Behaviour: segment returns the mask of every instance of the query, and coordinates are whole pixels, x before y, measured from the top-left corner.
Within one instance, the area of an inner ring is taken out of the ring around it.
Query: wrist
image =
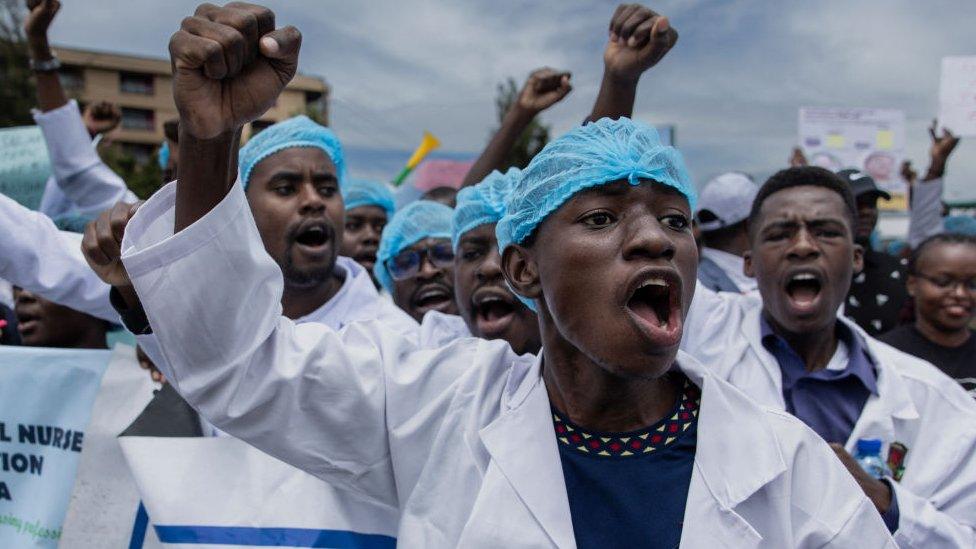
[[[44,61],[52,59],[54,56],[46,37],[39,39],[28,39],[28,52],[31,58],[37,61]]]
[[[535,109],[529,108],[521,105],[516,101],[506,114],[506,122],[518,125],[528,125],[534,117],[538,115],[540,111]]]
[[[616,72],[609,68],[605,68],[603,79],[603,85],[619,88],[637,88],[641,73],[635,74],[620,72]]]
[[[944,176],[945,168],[945,163],[943,162],[933,161],[929,167],[923,179],[925,181],[942,178]]]

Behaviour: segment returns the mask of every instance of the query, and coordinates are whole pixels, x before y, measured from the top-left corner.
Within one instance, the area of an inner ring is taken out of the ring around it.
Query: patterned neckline
[[[552,411],[555,433],[560,444],[586,455],[613,458],[627,458],[651,454],[672,444],[697,421],[701,395],[700,389],[685,378],[683,387],[676,404],[669,416],[646,428],[634,431],[619,433],[589,431],[571,422],[553,407]]]

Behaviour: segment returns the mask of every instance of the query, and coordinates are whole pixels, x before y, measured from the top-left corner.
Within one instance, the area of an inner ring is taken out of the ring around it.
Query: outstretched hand
[[[608,74],[618,79],[635,81],[640,78],[641,74],[659,62],[675,44],[678,39],[678,33],[670,24],[668,18],[638,4],[621,4],[617,8],[609,24],[609,40],[604,53],[605,70]]]
[[[947,161],[952,152],[958,144],[960,139],[951,133],[948,129],[944,128],[940,137],[937,133],[937,120],[933,120],[932,124],[929,128],[929,133],[932,143],[930,150],[930,164],[924,180],[931,180],[941,178],[944,174]]]
[[[169,46],[174,74],[173,92],[183,131],[198,139],[211,139],[223,134],[237,131],[245,124],[259,117],[272,106],[281,92],[296,73],[302,36],[299,31],[291,26],[276,29],[274,12],[264,7],[240,2],[232,2],[223,7],[206,4],[199,6],[193,16],[184,19],[180,29],[171,38]]]
[[[572,89],[570,81],[572,75],[568,72],[561,72],[545,66],[532,72],[519,93],[517,103],[520,108],[536,114],[547,109],[567,96]]]

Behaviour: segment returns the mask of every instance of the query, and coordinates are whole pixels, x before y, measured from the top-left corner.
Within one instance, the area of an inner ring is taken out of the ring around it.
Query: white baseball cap
[[[708,181],[699,196],[698,207],[696,217],[702,231],[711,231],[734,225],[748,218],[754,200],[758,191],[758,187],[748,175],[740,172],[728,172],[720,175]]]

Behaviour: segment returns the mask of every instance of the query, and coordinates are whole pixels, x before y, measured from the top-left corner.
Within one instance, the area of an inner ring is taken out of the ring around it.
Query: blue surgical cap
[[[239,155],[239,173],[243,185],[246,190],[254,167],[265,158],[284,149],[304,147],[321,148],[336,166],[336,174],[340,184],[344,181],[345,165],[342,147],[336,135],[329,129],[313,121],[304,115],[299,115],[268,127],[250,139],[241,149]]]
[[[493,171],[481,182],[474,186],[461,189],[457,196],[457,205],[454,211],[452,243],[454,250],[457,251],[461,236],[470,231],[482,225],[497,223],[505,214],[505,203],[521,176],[521,171],[517,168],[511,168],[506,172]]]
[[[675,188],[688,199],[692,212],[695,208],[696,192],[681,155],[675,148],[663,145],[657,132],[653,127],[625,118],[614,120],[605,118],[596,122],[578,127],[546,145],[522,173],[521,181],[514,189],[507,206],[507,212],[496,227],[499,249],[504,250],[508,245],[523,243],[546,218],[576,194],[587,189],[620,180],[627,180],[632,185],[638,185],[641,179],[647,179]]]
[[[377,260],[374,266],[374,273],[377,279],[388,292],[392,292],[393,280],[387,268],[387,262],[406,248],[426,238],[451,238],[452,209],[442,204],[430,201],[420,200],[412,203],[395,213],[383,230],[377,254]]]
[[[944,219],[944,230],[948,233],[957,233],[972,236],[976,236],[976,218],[964,215],[952,215],[954,216],[949,216]]]
[[[158,152],[158,163],[161,169],[166,169],[169,160],[170,154],[170,150],[169,146],[168,141],[164,141],[161,146]]]
[[[346,211],[363,206],[377,206],[385,210],[389,216],[395,212],[393,191],[384,183],[369,180],[355,179],[349,179],[348,181],[344,181],[341,190]]]
[[[604,118],[599,121],[578,127],[549,143],[533,159],[523,172],[506,205],[507,211],[495,228],[500,251],[511,245],[523,243],[546,218],[579,192],[615,181],[626,180],[632,185],[638,185],[643,178],[677,189],[687,198],[691,211],[695,210],[697,195],[680,153],[674,148],[663,144],[656,130],[651,126],[625,118],[614,120]],[[519,296],[520,300],[535,311],[535,304]]]

